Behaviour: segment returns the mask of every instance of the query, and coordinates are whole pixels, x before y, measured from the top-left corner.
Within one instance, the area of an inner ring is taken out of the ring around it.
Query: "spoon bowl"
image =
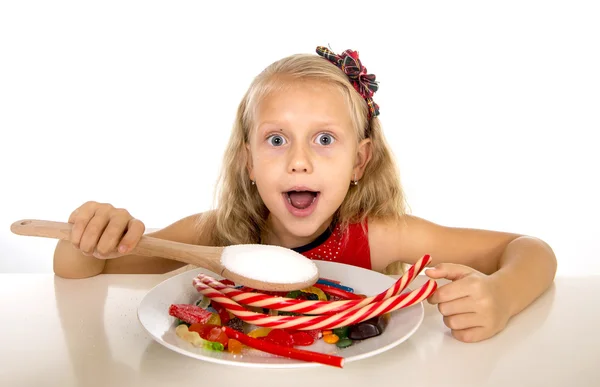
[[[151,257],[160,257],[170,259],[204,268],[209,270],[225,278],[248,287],[265,291],[286,292],[305,288],[313,285],[319,278],[318,269],[314,262],[293,250],[277,246],[253,244],[244,244],[225,246],[205,246],[188,244],[156,238],[144,235],[130,254]],[[72,224],[68,223],[43,220],[25,219],[14,222],[11,226],[11,231],[18,235],[44,237],[70,241]]]

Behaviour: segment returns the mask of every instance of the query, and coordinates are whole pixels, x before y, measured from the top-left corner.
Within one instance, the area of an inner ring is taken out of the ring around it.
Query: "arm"
[[[401,222],[372,221],[369,225],[369,240],[371,247],[373,270],[381,270],[393,261],[400,261],[412,264],[425,254],[431,254],[432,264],[436,269],[427,274],[433,278],[446,278],[457,282],[443,286],[431,297],[430,302],[438,304],[438,308],[445,316],[446,324],[452,328],[451,316],[459,309],[468,305],[457,306],[456,299],[469,294],[473,300],[484,301],[497,309],[492,313],[487,313],[498,320],[508,319],[521,311],[547,290],[552,283],[556,272],[557,263],[555,255],[549,245],[537,238],[511,233],[474,229],[445,227],[413,216],[405,216]],[[495,325],[484,319],[475,323],[482,325]],[[491,331],[503,329],[501,321]]]
[[[522,236],[511,241],[504,249],[498,263],[498,269],[493,275],[503,287],[502,292],[514,295],[510,304],[510,316],[516,315],[524,309],[540,295],[547,290],[552,283],[556,274],[557,264],[555,254],[548,244],[537,238]]]
[[[372,254],[372,262],[374,270],[381,270],[394,261],[400,261],[413,264],[426,253],[432,256],[432,266],[442,263],[454,263],[468,266],[485,274],[494,274],[501,269],[503,274],[509,271],[524,269],[536,277],[542,278],[549,284],[553,279],[556,269],[556,258],[550,247],[544,242],[536,238],[513,233],[476,229],[447,227],[416,217],[408,215],[398,222],[376,220],[369,223],[369,238]]]
[[[56,275],[66,278],[84,278],[94,276],[102,273],[107,274],[160,274],[175,270],[185,265],[185,263],[163,258],[142,256],[130,254],[108,259],[99,259],[93,256],[86,256],[70,242],[61,240],[57,244],[54,255],[54,271]],[[198,228],[198,221],[204,216],[208,216],[209,213],[192,215],[182,219],[162,229],[146,235],[157,238],[191,244],[210,244],[208,227]]]

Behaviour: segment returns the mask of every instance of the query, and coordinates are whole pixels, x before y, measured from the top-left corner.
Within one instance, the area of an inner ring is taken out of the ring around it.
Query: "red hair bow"
[[[369,107],[370,117],[379,116],[379,106],[374,102],[372,98],[374,94],[378,89],[378,84],[376,80],[376,76],[372,74],[368,74],[365,66],[363,66],[359,58],[358,52],[349,49],[338,55],[327,48],[319,45],[316,50],[317,53],[334,64],[346,74],[357,92],[365,99]]]

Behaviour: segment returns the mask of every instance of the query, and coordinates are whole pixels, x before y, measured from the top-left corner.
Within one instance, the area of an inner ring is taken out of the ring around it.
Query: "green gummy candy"
[[[340,339],[348,337],[349,327],[339,327],[341,328],[337,328],[333,329],[333,333],[339,337]]]
[[[351,345],[352,344],[352,340],[347,338],[341,338],[336,344],[337,347],[340,348],[345,348]]]

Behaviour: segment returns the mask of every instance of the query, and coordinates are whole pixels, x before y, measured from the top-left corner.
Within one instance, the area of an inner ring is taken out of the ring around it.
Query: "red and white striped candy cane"
[[[304,300],[273,296],[265,294],[252,292],[246,292],[226,286],[210,277],[200,274],[193,280],[193,286],[200,292],[207,287],[217,290],[237,303],[251,307],[256,307],[302,314],[312,314],[316,315],[323,314],[332,314],[344,311],[362,302],[362,299],[334,301],[310,300]]]
[[[428,280],[423,286],[409,293],[397,295],[381,301],[370,304],[359,309],[351,310],[330,315],[304,316],[271,316],[261,313],[251,312],[219,291],[199,281],[195,283],[199,292],[221,305],[243,321],[259,326],[274,328],[288,328],[298,330],[329,329],[355,324],[392,311],[409,307],[429,297],[437,287],[436,281]]]
[[[378,295],[358,300],[325,301],[309,300],[301,300],[282,297],[276,297],[260,293],[241,291],[217,281],[213,278],[201,273],[194,280],[194,286],[199,290],[197,284],[198,281],[220,291],[233,300],[243,305],[296,313],[317,315],[338,313],[349,310],[359,309],[372,303],[384,300],[401,293],[431,261],[430,255],[426,255],[421,258],[400,277],[393,286]]]

